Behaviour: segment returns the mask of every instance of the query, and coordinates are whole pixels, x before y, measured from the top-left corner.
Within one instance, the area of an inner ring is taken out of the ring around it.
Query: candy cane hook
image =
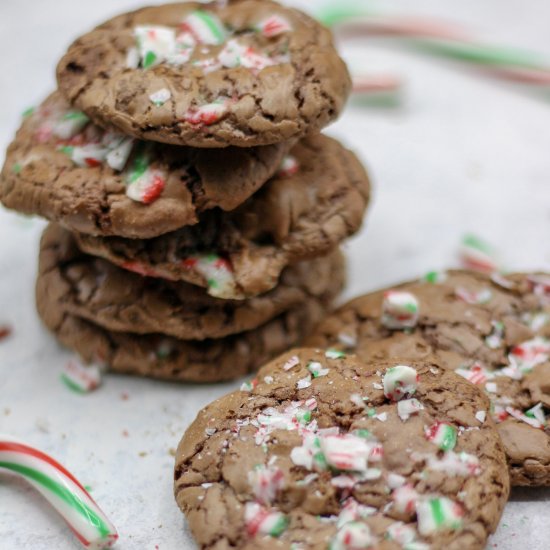
[[[39,450],[32,447],[9,436],[0,434],[0,469],[4,469],[19,475],[39,491],[65,520],[83,546],[89,549],[94,550],[111,547],[118,538],[117,530],[77,479],[58,462]]]

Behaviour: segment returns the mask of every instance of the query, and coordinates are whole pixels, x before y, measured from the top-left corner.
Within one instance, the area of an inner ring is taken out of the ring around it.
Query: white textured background
[[[507,266],[514,269],[550,268],[550,104],[509,85],[460,70],[454,64],[416,55],[379,40],[343,48],[347,58],[362,70],[399,73],[408,81],[404,103],[400,109],[368,109],[350,105],[342,119],[328,131],[359,152],[371,170],[376,188],[374,200],[364,231],[347,246],[351,272],[347,297],[454,263],[456,244],[465,231],[473,231],[497,245]],[[41,327],[34,310],[33,294],[38,238],[44,223],[0,211],[0,321],[14,325],[14,336],[0,343],[0,431],[23,437],[60,459],[86,484],[120,530],[119,549],[193,549],[182,518],[173,501],[171,481],[173,458],[170,452],[200,407],[238,384],[187,387],[110,375],[98,392],[81,397],[70,392],[59,381],[60,368],[68,356]],[[0,151],[6,147],[19,122],[20,112],[37,102],[54,87],[54,65],[72,39],[113,14],[140,5],[132,0],[0,0]],[[444,17],[469,28],[486,40],[538,50],[550,59],[550,4],[545,0],[454,0],[411,0],[407,2],[388,1],[375,4],[386,10]],[[67,528],[34,491],[9,475],[0,475],[0,549],[77,549]],[[497,534],[491,540],[489,548],[542,550],[550,547],[550,490],[515,490]],[[320,2],[302,0],[289,3],[316,9]]]

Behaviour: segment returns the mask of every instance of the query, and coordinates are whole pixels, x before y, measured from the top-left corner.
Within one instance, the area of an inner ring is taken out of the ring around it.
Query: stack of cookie
[[[36,109],[29,112],[8,151],[0,182],[0,199],[4,205],[24,213],[41,215],[53,222],[43,234],[36,302],[42,319],[64,345],[78,352],[86,362],[102,362],[114,370],[176,380],[213,381],[232,379],[253,370],[273,356],[305,338],[344,285],[344,264],[337,245],[359,229],[369,197],[368,177],[356,157],[337,142],[318,133],[341,112],[351,86],[344,62],[337,55],[329,31],[301,12],[264,0],[236,0],[206,4],[189,2],[142,9],[112,19],[75,41],[58,65],[58,89]]]

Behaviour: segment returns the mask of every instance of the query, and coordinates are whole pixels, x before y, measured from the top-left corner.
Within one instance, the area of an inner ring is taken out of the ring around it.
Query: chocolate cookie
[[[359,229],[369,198],[369,181],[364,169],[355,156],[334,140],[319,135],[303,140],[291,151],[292,155],[283,172],[273,179],[242,206],[229,214],[214,210],[202,215],[200,224],[148,240],[135,240],[115,238],[95,238],[84,235],[77,236],[80,248],[93,255],[101,256],[122,267],[145,275],[173,280],[184,280],[207,288],[211,295],[224,298],[239,298],[261,294],[273,288],[277,283],[280,274],[287,265],[326,253]]]
[[[185,340],[199,340],[222,337],[257,328],[284,312],[298,307],[310,298],[329,304],[342,288],[344,281],[344,258],[338,250],[329,257],[296,264],[284,271],[277,287],[268,293],[245,301],[220,300],[207,295],[204,289],[187,283],[177,283],[140,276],[114,266],[107,261],[84,254],[77,248],[72,233],[52,224],[46,229],[41,242],[37,294],[46,293],[57,297],[57,307],[62,311],[88,320],[106,329],[140,334],[161,333]]]
[[[505,277],[496,275],[492,277],[468,271],[451,271],[447,273],[432,273],[422,280],[360,297],[343,306],[319,326],[309,344],[351,350],[366,361],[402,358],[413,361],[435,354],[441,363],[485,390],[492,402],[492,413],[505,446],[513,485],[550,485],[550,319],[550,276],[543,274],[518,274]]]
[[[112,130],[105,130],[91,123],[84,113],[70,108],[57,91],[25,119],[8,151],[0,179],[0,201],[6,206],[27,214],[38,214],[78,231],[94,235],[114,235],[131,238],[151,238],[187,225],[197,223],[200,212],[217,207],[223,210],[232,210],[245,201],[277,171],[291,146],[289,142],[245,149],[233,147],[221,150],[208,150],[140,142]]]
[[[159,334],[140,335],[133,333],[108,331],[93,323],[66,312],[60,307],[60,296],[37,291],[37,310],[44,323],[55,335],[60,343],[79,354],[85,362],[103,364],[113,372],[135,375],[180,382],[217,382],[233,380],[255,370],[271,358],[302,341],[327,312],[327,305],[316,298],[309,298],[300,306],[282,314],[256,329],[224,338],[198,341],[185,341]]]
[[[180,442],[175,459],[175,496],[201,549],[367,549],[484,549],[488,535],[495,530],[509,493],[509,479],[502,445],[488,410],[490,401],[474,386],[432,360],[412,361],[405,365],[383,360],[366,362],[337,352],[300,349],[284,354],[259,371],[255,382],[219,399],[201,411]]]
[[[345,65],[335,50],[330,31],[303,13],[267,0],[234,0],[206,4],[195,2],[178,3],[146,8],[115,17],[75,41],[57,67],[58,84],[67,99],[101,125],[115,125],[126,134],[145,139],[197,147],[255,146],[276,143],[317,131],[336,118],[342,109],[351,87],[351,82]]]

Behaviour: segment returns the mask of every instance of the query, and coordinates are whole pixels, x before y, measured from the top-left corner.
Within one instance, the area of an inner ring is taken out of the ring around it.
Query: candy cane
[[[60,464],[48,455],[9,436],[0,435],[0,468],[16,473],[25,479],[42,494],[55,509],[60,513],[83,546],[90,549],[98,549],[110,547],[115,543],[118,538],[117,530],[77,479]]]
[[[510,48],[495,47],[479,43],[463,30],[437,20],[422,19],[411,17],[387,16],[371,13],[355,5],[343,3],[335,7],[331,7],[318,14],[322,22],[329,26],[345,30],[347,34],[352,36],[357,34],[368,35],[388,36],[402,40],[409,46],[423,52],[456,60],[481,68],[488,75],[532,86],[550,86],[550,63],[539,55]]]
[[[399,78],[392,75],[369,75],[357,73],[353,75],[353,92],[356,94],[366,94],[370,95],[374,94],[378,97],[387,97],[389,99],[398,99],[398,95],[403,89],[403,81]]]

